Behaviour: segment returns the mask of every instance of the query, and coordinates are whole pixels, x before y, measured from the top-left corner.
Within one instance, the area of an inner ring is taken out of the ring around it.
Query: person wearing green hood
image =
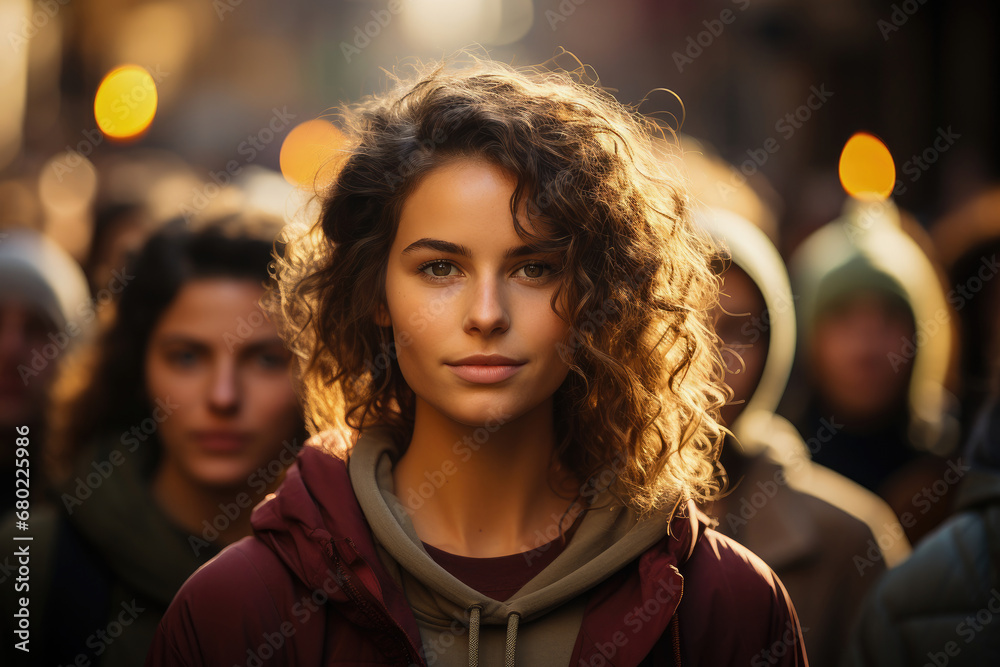
[[[273,241],[281,223],[242,212],[212,220],[172,221],[150,239],[128,270],[116,314],[93,346],[80,349],[81,358],[66,367],[59,381],[61,392],[51,413],[53,427],[45,446],[46,472],[54,478],[54,507],[32,506],[25,531],[8,519],[2,531],[3,543],[21,549],[19,578],[7,577],[2,604],[8,630],[2,651],[2,664],[135,666],[145,657],[159,619],[184,580],[223,546],[249,533],[251,507],[278,485],[304,438],[304,427],[289,368],[290,356],[258,304],[267,280]]]
[[[842,217],[821,228],[804,241],[788,263],[799,305],[801,372],[780,409],[808,439],[833,420],[841,426],[813,451],[813,459],[879,494],[892,507],[913,544],[947,516],[961,461],[944,459],[953,449],[959,438],[956,401],[950,390],[955,358],[955,318],[947,302],[941,274],[913,235],[923,231],[905,231],[906,221],[891,202],[850,199]]]

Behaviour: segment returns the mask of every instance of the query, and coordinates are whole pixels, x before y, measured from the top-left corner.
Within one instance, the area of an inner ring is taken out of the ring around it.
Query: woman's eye
[[[419,269],[423,272],[434,277],[446,277],[452,274],[452,270],[456,268],[454,265],[449,262],[443,261],[436,261],[424,265]]]
[[[552,273],[553,269],[551,266],[545,263],[537,262],[524,264],[519,270],[519,272],[523,272],[524,276],[530,279],[540,279],[546,277]]]
[[[257,356],[257,362],[260,367],[267,369],[277,369],[286,368],[290,362],[289,355],[282,353],[262,353]]]
[[[176,350],[168,353],[167,355],[167,359],[169,363],[175,366],[185,368],[193,366],[197,362],[198,358],[197,352],[190,350]]]

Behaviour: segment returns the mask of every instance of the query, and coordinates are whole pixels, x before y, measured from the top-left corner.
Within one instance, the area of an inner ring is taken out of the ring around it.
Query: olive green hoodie
[[[667,532],[667,521],[660,514],[643,520],[621,505],[595,504],[601,508],[588,510],[564,552],[507,601],[494,600],[468,587],[443,569],[427,553],[415,531],[404,504],[395,496],[391,468],[398,453],[389,435],[376,429],[362,436],[350,456],[349,472],[358,502],[372,530],[384,565],[404,592],[416,618],[426,655],[434,654],[437,665],[470,665],[469,656],[512,656],[516,649],[540,664],[567,665],[578,637],[588,592],[661,540]],[[465,624],[471,616],[472,621],[465,641]]]

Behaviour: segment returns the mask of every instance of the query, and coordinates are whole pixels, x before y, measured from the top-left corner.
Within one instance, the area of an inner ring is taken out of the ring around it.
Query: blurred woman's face
[[[218,489],[251,487],[256,479],[273,478],[279,462],[287,465],[294,458],[285,442],[291,444],[299,429],[299,407],[289,370],[291,356],[284,348],[273,324],[266,320],[257,302],[264,290],[254,281],[224,278],[198,279],[186,284],[161,316],[150,337],[145,360],[146,382],[150,401],[160,406],[158,430],[164,453],[157,474],[167,473],[198,486]]]
[[[12,432],[15,427],[29,424],[33,426],[41,422],[46,408],[49,392],[55,379],[58,363],[49,363],[37,370],[33,365],[32,354],[51,344],[50,336],[57,332],[57,326],[37,306],[15,299],[0,301],[0,427],[6,432]],[[31,373],[22,374],[26,367]]]
[[[818,390],[830,406],[846,419],[870,419],[883,417],[904,399],[910,378],[912,356],[906,354],[906,343],[915,340],[912,316],[905,306],[895,300],[876,293],[865,292],[830,307],[818,317],[813,337],[811,353],[812,370]]]
[[[734,392],[733,399],[722,408],[721,415],[726,425],[731,426],[752,397],[763,375],[770,342],[770,327],[760,325],[766,314],[766,303],[763,296],[751,278],[735,264],[725,271],[723,288],[720,293],[720,300],[715,310],[715,330],[724,344],[723,357],[727,367],[726,381]]]

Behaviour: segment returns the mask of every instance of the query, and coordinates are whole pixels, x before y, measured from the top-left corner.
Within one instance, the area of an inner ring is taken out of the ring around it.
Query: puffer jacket
[[[984,412],[972,434],[964,456],[954,461],[942,483],[959,484],[956,500],[957,514],[921,542],[907,561],[886,573],[868,598],[858,621],[844,665],[891,667],[929,664],[938,667],[1000,665],[1000,403],[994,401]]]

